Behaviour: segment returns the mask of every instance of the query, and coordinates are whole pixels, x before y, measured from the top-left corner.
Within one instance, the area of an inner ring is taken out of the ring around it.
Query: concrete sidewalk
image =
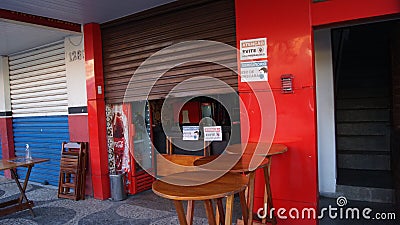
[[[75,201],[67,199],[57,199],[57,188],[45,186],[30,183],[26,191],[28,199],[34,201],[35,206],[34,209],[35,217],[32,217],[28,210],[16,213],[0,218],[0,224],[21,225],[33,224],[54,225],[62,224],[71,225],[115,225],[129,224],[142,225],[148,225],[179,224],[172,201],[161,198],[153,194],[151,190],[132,196],[123,201],[115,201],[107,200],[103,201],[94,199],[89,197],[85,200]],[[19,191],[14,181],[0,178],[0,203],[15,198],[19,195]],[[194,224],[208,224],[203,204],[196,202]],[[235,212],[241,212],[239,202],[235,202]],[[235,213],[235,220],[241,215]]]
[[[37,224],[42,225],[65,225],[123,225],[127,224],[142,225],[150,225],[179,224],[172,201],[161,198],[153,194],[151,190],[132,196],[125,200],[116,202],[109,200],[101,201],[89,197],[85,200],[77,201],[57,198],[57,188],[30,183],[27,189],[27,197],[35,203],[34,211],[36,216],[33,218],[27,210],[3,217],[0,217],[0,224],[19,225]],[[394,221],[392,220],[381,221],[373,220],[348,220],[338,219],[332,220],[327,216],[320,221],[320,225],[340,225],[349,224],[372,225],[381,224],[385,225],[390,224],[400,224],[399,220]],[[14,181],[0,178],[0,203],[15,198],[20,194]],[[386,204],[367,203],[363,202],[349,201],[349,206],[363,208],[368,206],[372,208],[374,212],[395,212],[394,206]],[[204,208],[202,202],[196,202],[194,224],[198,225],[203,224],[208,224]],[[320,208],[330,206],[337,207],[336,203],[336,199],[325,198],[321,198],[320,203]],[[237,197],[235,198],[234,209],[234,221],[241,216],[240,204]],[[400,216],[397,212],[396,217]]]

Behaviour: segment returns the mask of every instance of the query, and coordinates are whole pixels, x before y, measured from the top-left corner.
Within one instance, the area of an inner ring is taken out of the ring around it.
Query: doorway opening
[[[400,71],[399,67],[400,57],[400,37],[398,32],[400,21],[387,21],[347,27],[336,28],[331,31],[333,78],[335,112],[336,162],[337,169],[336,192],[345,194],[349,199],[376,202],[395,203],[395,196],[396,180],[399,176],[399,152],[400,104]]]

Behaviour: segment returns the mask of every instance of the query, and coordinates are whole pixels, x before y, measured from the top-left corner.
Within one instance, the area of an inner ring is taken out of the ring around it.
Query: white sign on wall
[[[199,138],[199,126],[184,126],[182,127],[183,133],[183,140],[198,140]]]
[[[67,81],[68,103],[68,107],[78,107],[87,105],[86,80],[86,76],[84,54],[84,43],[83,36],[72,36],[66,37],[64,41],[65,49],[65,57],[66,73]]]
[[[249,82],[264,81],[268,81],[268,62],[269,61],[265,60],[263,61],[242,62],[241,63],[240,73],[241,75],[241,82]]]
[[[204,127],[204,141],[222,141],[222,130],[221,126],[211,126],[207,127]]]
[[[240,60],[249,60],[267,58],[267,38],[256,38],[258,39],[241,40],[240,43]]]

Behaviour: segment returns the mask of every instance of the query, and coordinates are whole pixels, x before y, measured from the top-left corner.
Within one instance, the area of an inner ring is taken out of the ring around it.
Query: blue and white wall
[[[64,40],[50,44],[9,56],[9,68],[12,118],[15,148],[15,156],[25,156],[25,145],[29,144],[33,157],[44,158],[50,158],[49,162],[39,164],[34,167],[30,179],[32,181],[54,185],[58,185],[59,167],[61,144],[64,141],[69,141],[68,116],[68,102]],[[25,177],[26,170],[18,168],[17,172],[20,177]]]

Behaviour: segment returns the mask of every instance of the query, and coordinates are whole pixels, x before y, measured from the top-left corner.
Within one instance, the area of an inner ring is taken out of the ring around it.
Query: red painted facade
[[[346,21],[365,19],[367,18],[372,19],[375,17],[379,17],[392,15],[400,13],[400,1],[396,0],[382,0],[378,1],[374,0],[333,0],[317,3],[311,4],[311,12],[312,24],[313,26],[324,25]]]
[[[370,0],[366,1],[356,0],[349,1],[339,0],[334,0],[318,3],[307,0],[290,1],[256,0],[244,1],[236,0],[236,8],[237,44],[241,40],[266,37],[268,44],[268,56],[269,84],[274,95],[277,113],[277,122],[274,142],[286,144],[290,149],[287,153],[273,157],[271,176],[272,189],[275,207],[289,209],[294,207],[300,210],[304,208],[317,208],[318,199],[317,149],[315,98],[315,83],[313,37],[313,26],[326,25],[346,21],[363,19],[398,14],[400,10],[400,2],[396,0],[376,1]],[[257,95],[262,95],[268,93],[268,88],[262,81],[252,85],[253,90],[245,83],[240,83],[239,77],[239,92],[245,106],[241,108],[242,113],[249,112],[249,116],[241,121],[243,133],[250,132],[249,141],[255,141],[266,138],[259,136],[264,124],[260,124],[261,108],[255,100]],[[292,74],[294,78],[294,94],[281,94],[280,76],[284,74]],[[256,190],[255,209],[262,208],[264,184],[260,171],[258,171],[256,179]],[[280,220],[278,224],[318,224],[317,220],[288,220]],[[265,107],[262,99],[260,106]]]
[[[110,196],[109,171],[108,166],[108,159],[106,135],[106,120],[104,94],[104,84],[102,58],[102,49],[100,27],[98,24],[85,24],[84,29],[86,76],[87,96],[88,102],[89,146],[89,156],[92,176],[93,190],[94,197],[98,199],[108,199]]]
[[[271,182],[275,208],[286,208],[295,207],[299,209],[306,207],[317,208],[318,195],[317,178],[316,118],[312,34],[310,16],[310,0],[288,1],[261,0],[244,1],[236,0],[236,8],[237,44],[241,40],[267,37],[269,81],[275,99],[277,118],[275,142],[286,144],[290,150],[286,153],[272,157]],[[253,85],[253,92],[246,83],[241,83],[239,78],[239,92],[247,111],[256,114],[259,108],[253,99],[257,95],[265,95],[268,90],[264,82],[259,82]],[[250,141],[256,141],[263,126],[267,126],[267,120],[260,125],[260,116],[249,116],[250,128]],[[264,184],[262,175],[259,171],[256,176],[255,211],[263,205]],[[292,74],[294,78],[294,94],[282,94],[280,77],[284,74]],[[317,220],[281,220],[278,224],[317,224]],[[261,99],[260,106],[265,104]],[[246,128],[242,123],[242,130]]]
[[[0,118],[0,137],[2,148],[2,158],[4,159],[8,159],[14,157],[15,157],[14,144],[13,130],[12,123],[12,118],[10,117],[2,117],[4,118]],[[4,174],[6,178],[11,178],[11,174],[9,170],[4,170]]]
[[[21,22],[26,23],[33,24],[41,26],[51,27],[59,29],[77,32],[81,32],[81,25],[79,24],[74,23],[45,17],[28,14],[20,12],[10,11],[11,10],[0,9],[0,18],[3,19]]]
[[[89,142],[88,120],[88,115],[69,115],[68,118],[69,127],[70,141],[73,142]]]
[[[88,116],[86,115],[69,115],[68,118],[69,129],[70,139],[71,142],[89,142],[88,120]],[[91,171],[91,165],[89,160],[88,167],[86,173],[86,183],[85,194],[91,196],[93,196],[93,189]]]

